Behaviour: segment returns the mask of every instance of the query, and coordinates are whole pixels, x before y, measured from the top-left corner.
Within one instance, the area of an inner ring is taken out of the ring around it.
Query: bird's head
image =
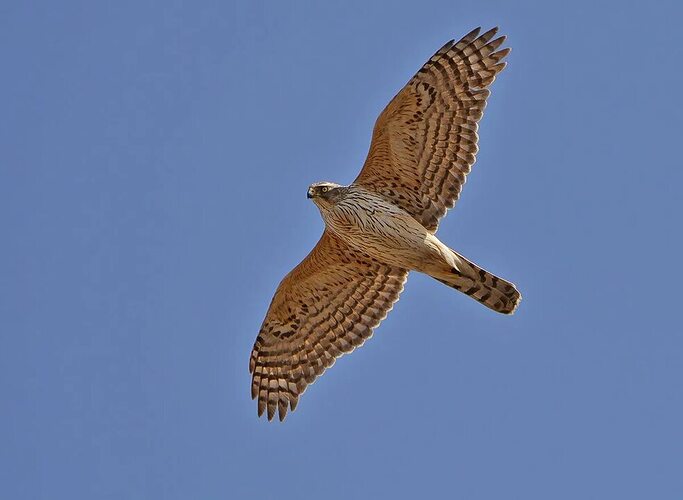
[[[314,203],[320,207],[326,207],[336,203],[345,192],[346,187],[330,182],[318,182],[309,186],[307,193],[307,198],[312,199]]]

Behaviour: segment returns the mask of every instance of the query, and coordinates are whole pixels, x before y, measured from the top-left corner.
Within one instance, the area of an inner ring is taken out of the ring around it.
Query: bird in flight
[[[505,40],[496,27],[482,34],[478,27],[458,41],[451,40],[435,53],[391,101],[376,121],[368,156],[358,177],[348,186],[327,182],[314,183],[308,189],[307,196],[317,205],[325,223],[324,233],[309,255],[282,280],[276,291],[251,352],[249,369],[252,375],[251,395],[256,399],[259,417],[266,411],[269,421],[278,413],[280,420],[295,409],[304,390],[342,355],[363,344],[397,301],[410,271],[422,272],[478,301],[495,312],[513,314],[522,297],[513,284],[488,272],[444,244],[435,235],[440,218],[456,203],[478,150],[478,126],[490,92],[488,88],[506,64],[503,60],[511,49],[500,47]]]

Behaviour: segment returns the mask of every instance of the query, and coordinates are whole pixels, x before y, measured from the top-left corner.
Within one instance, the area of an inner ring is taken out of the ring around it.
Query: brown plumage
[[[427,229],[436,231],[439,219],[455,204],[478,151],[478,122],[481,118],[490,92],[487,88],[506,64],[501,60],[510,52],[509,48],[497,50],[505,40],[504,36],[493,39],[499,28],[493,28],[480,36],[478,27],[457,42],[449,41],[429,60],[387,106],[376,122],[368,158],[355,184],[368,186],[411,214]]]
[[[522,298],[514,285],[484,270],[442,243],[435,235],[439,220],[457,201],[478,149],[477,127],[490,93],[488,87],[506,64],[502,61],[511,49],[499,49],[506,37],[497,37],[495,28],[481,35],[477,28],[456,43],[450,41],[439,50],[392,100],[377,120],[367,160],[357,179],[349,186],[323,182],[310,186],[308,196],[316,203],[326,224],[325,232],[314,249],[279,285],[251,352],[252,397],[258,400],[258,415],[266,412],[269,420],[278,413],[281,421],[289,409],[294,410],[303,391],[342,355],[362,345],[396,302],[410,270],[422,272],[466,294],[497,312],[512,314]]]

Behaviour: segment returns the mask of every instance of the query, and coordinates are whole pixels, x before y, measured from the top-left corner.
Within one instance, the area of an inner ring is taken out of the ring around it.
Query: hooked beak
[[[307,191],[307,198],[309,199],[313,198],[313,189],[309,187]]]

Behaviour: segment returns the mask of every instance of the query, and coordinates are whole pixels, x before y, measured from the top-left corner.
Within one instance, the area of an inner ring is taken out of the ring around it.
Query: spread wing
[[[429,230],[436,231],[439,220],[456,202],[478,151],[477,129],[490,92],[488,88],[505,65],[502,60],[511,49],[497,50],[505,40],[504,36],[493,39],[499,29],[495,28],[479,36],[480,29],[476,28],[456,43],[450,41],[433,56],[394,98],[380,115],[375,125],[368,157],[355,183],[378,192],[411,214]]]
[[[306,387],[334,363],[337,358],[363,344],[398,299],[407,275],[406,270],[383,264],[350,247],[326,230],[314,249],[279,285],[256,340],[250,359],[250,371],[252,375],[252,398],[258,398],[258,413],[260,417],[266,409],[269,421],[279,408],[279,419],[283,420],[289,408],[293,411]]]

